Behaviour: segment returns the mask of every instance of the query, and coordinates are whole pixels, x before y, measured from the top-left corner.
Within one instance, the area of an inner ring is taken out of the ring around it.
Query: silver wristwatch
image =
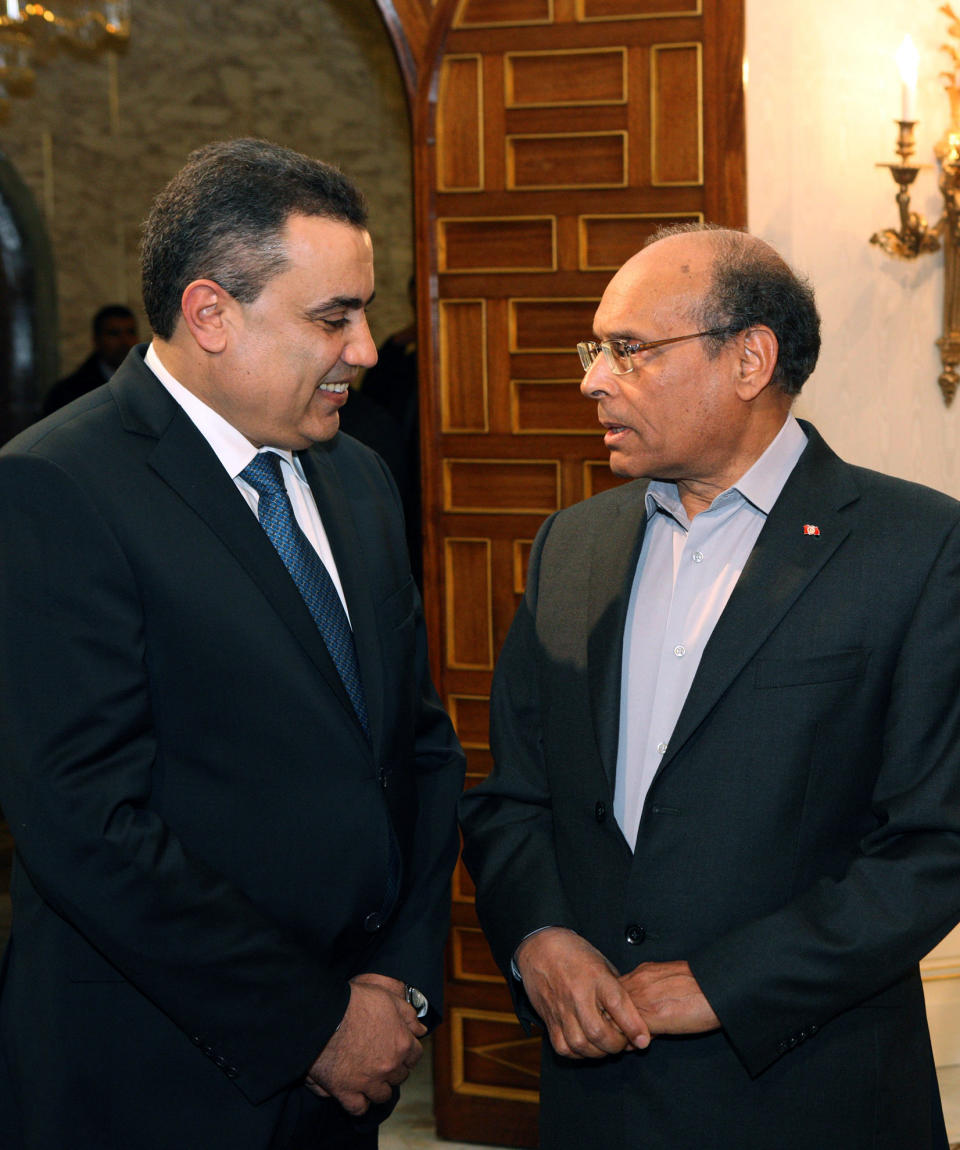
[[[415,1009],[418,1019],[424,1018],[428,1012],[429,1006],[428,1000],[424,993],[416,987],[410,984],[405,984],[405,1000]]]

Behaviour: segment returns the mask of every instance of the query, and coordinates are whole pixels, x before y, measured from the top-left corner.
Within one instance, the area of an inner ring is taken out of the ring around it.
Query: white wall
[[[921,4],[910,0],[746,0],[749,79],[747,92],[748,210],[751,231],[767,239],[814,282],[824,321],[824,346],[818,370],[805,389],[797,413],[814,421],[833,448],[848,460],[922,482],[960,496],[960,397],[946,409],[937,382],[940,355],[934,344],[941,332],[943,265],[940,253],[898,262],[867,242],[872,232],[899,225],[894,183],[889,172],[874,165],[894,160],[895,119],[900,113],[900,84],[893,53],[909,31],[920,52],[916,162],[934,163],[933,145],[949,127],[949,105],[938,74],[946,65],[947,18],[938,12],[936,0]],[[915,185],[914,207],[934,221],[942,210],[934,171],[921,172]]]
[[[947,40],[947,23],[935,0],[803,0],[745,0],[749,78],[747,93],[748,214],[750,230],[768,240],[814,282],[822,314],[824,345],[818,369],[806,387],[796,413],[813,421],[834,449],[850,461],[922,482],[960,498],[960,395],[947,409],[937,384],[941,364],[935,342],[942,330],[943,261],[940,253],[909,261],[895,261],[867,242],[872,232],[899,225],[894,181],[877,163],[894,161],[895,120],[900,114],[900,83],[893,56],[906,32],[912,36],[920,54],[916,162],[934,164],[933,146],[949,126],[949,103],[939,75],[949,60],[939,47]],[[925,990],[937,1064],[960,1064],[960,930],[955,930],[924,964]],[[942,210],[934,169],[918,175],[912,205],[932,222]]]

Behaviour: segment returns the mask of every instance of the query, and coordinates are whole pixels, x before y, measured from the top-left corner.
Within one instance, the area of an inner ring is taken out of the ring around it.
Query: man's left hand
[[[696,1034],[718,1029],[721,1024],[692,974],[688,963],[684,961],[643,963],[619,978],[634,1004],[649,1027],[651,1034]]]
[[[317,1096],[335,1098],[350,1115],[361,1116],[374,1104],[386,1104],[423,1054],[419,1040],[428,1030],[417,1018],[412,1006],[405,1001],[404,984],[381,975],[361,974],[351,980],[351,997],[341,1023],[309,1070],[305,1084]]]
[[[385,990],[400,1000],[406,1003],[405,992],[405,984],[391,977],[369,972],[354,976],[350,983],[365,985]],[[426,1028],[415,1015],[411,1018],[412,1010],[407,1013],[406,1021],[411,1032],[418,1038],[425,1034]],[[329,1093],[315,1080],[308,1079],[307,1086],[314,1093],[322,1097],[330,1097]]]

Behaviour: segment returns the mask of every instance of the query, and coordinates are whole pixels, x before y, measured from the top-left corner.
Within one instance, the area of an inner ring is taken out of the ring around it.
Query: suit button
[[[364,924],[364,930],[369,933],[375,933],[382,927],[382,918],[380,914],[376,912],[372,912],[365,917]]]
[[[224,1073],[228,1078],[233,1079],[239,1076],[239,1072],[237,1068],[231,1065],[224,1067]]]
[[[639,945],[644,941],[646,932],[644,927],[638,924],[629,924],[625,930],[625,939],[631,945]]]
[[[777,1046],[777,1050],[778,1054],[784,1054],[788,1051],[789,1047],[788,1042],[781,1040]]]
[[[604,823],[607,813],[607,808],[605,802],[601,801],[597,801],[595,807],[595,818],[598,823]]]

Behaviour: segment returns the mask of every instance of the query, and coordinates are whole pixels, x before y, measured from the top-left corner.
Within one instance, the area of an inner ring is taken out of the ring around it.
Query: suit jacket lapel
[[[833,453],[810,424],[802,424],[810,440],[772,510],[736,586],[708,642],[660,769],[664,770],[718,702],[725,690],[750,660],[817,573],[825,565],[850,531],[849,525],[841,510],[859,496],[848,466]],[[805,535],[804,524],[819,526],[821,534]]]
[[[647,484],[643,482],[621,487],[622,498],[610,502],[592,521],[592,538],[584,541],[591,551],[590,582],[587,596],[588,660],[588,677],[596,739],[606,775],[612,787],[615,779],[619,728],[622,653],[625,622],[632,584],[646,524],[644,496]]]
[[[371,580],[365,569],[368,559],[351,510],[352,505],[340,476],[328,452],[321,447],[300,454],[300,458],[320,513],[341,580],[348,607],[361,678],[366,697],[370,737],[376,748],[382,733],[384,688],[383,665]]]
[[[156,438],[156,445],[148,460],[150,466],[198,514],[244,568],[301,645],[354,720],[356,716],[342,682],[311,615],[283,563],[234,484],[201,433],[139,357],[129,357],[110,382],[126,431]]]

